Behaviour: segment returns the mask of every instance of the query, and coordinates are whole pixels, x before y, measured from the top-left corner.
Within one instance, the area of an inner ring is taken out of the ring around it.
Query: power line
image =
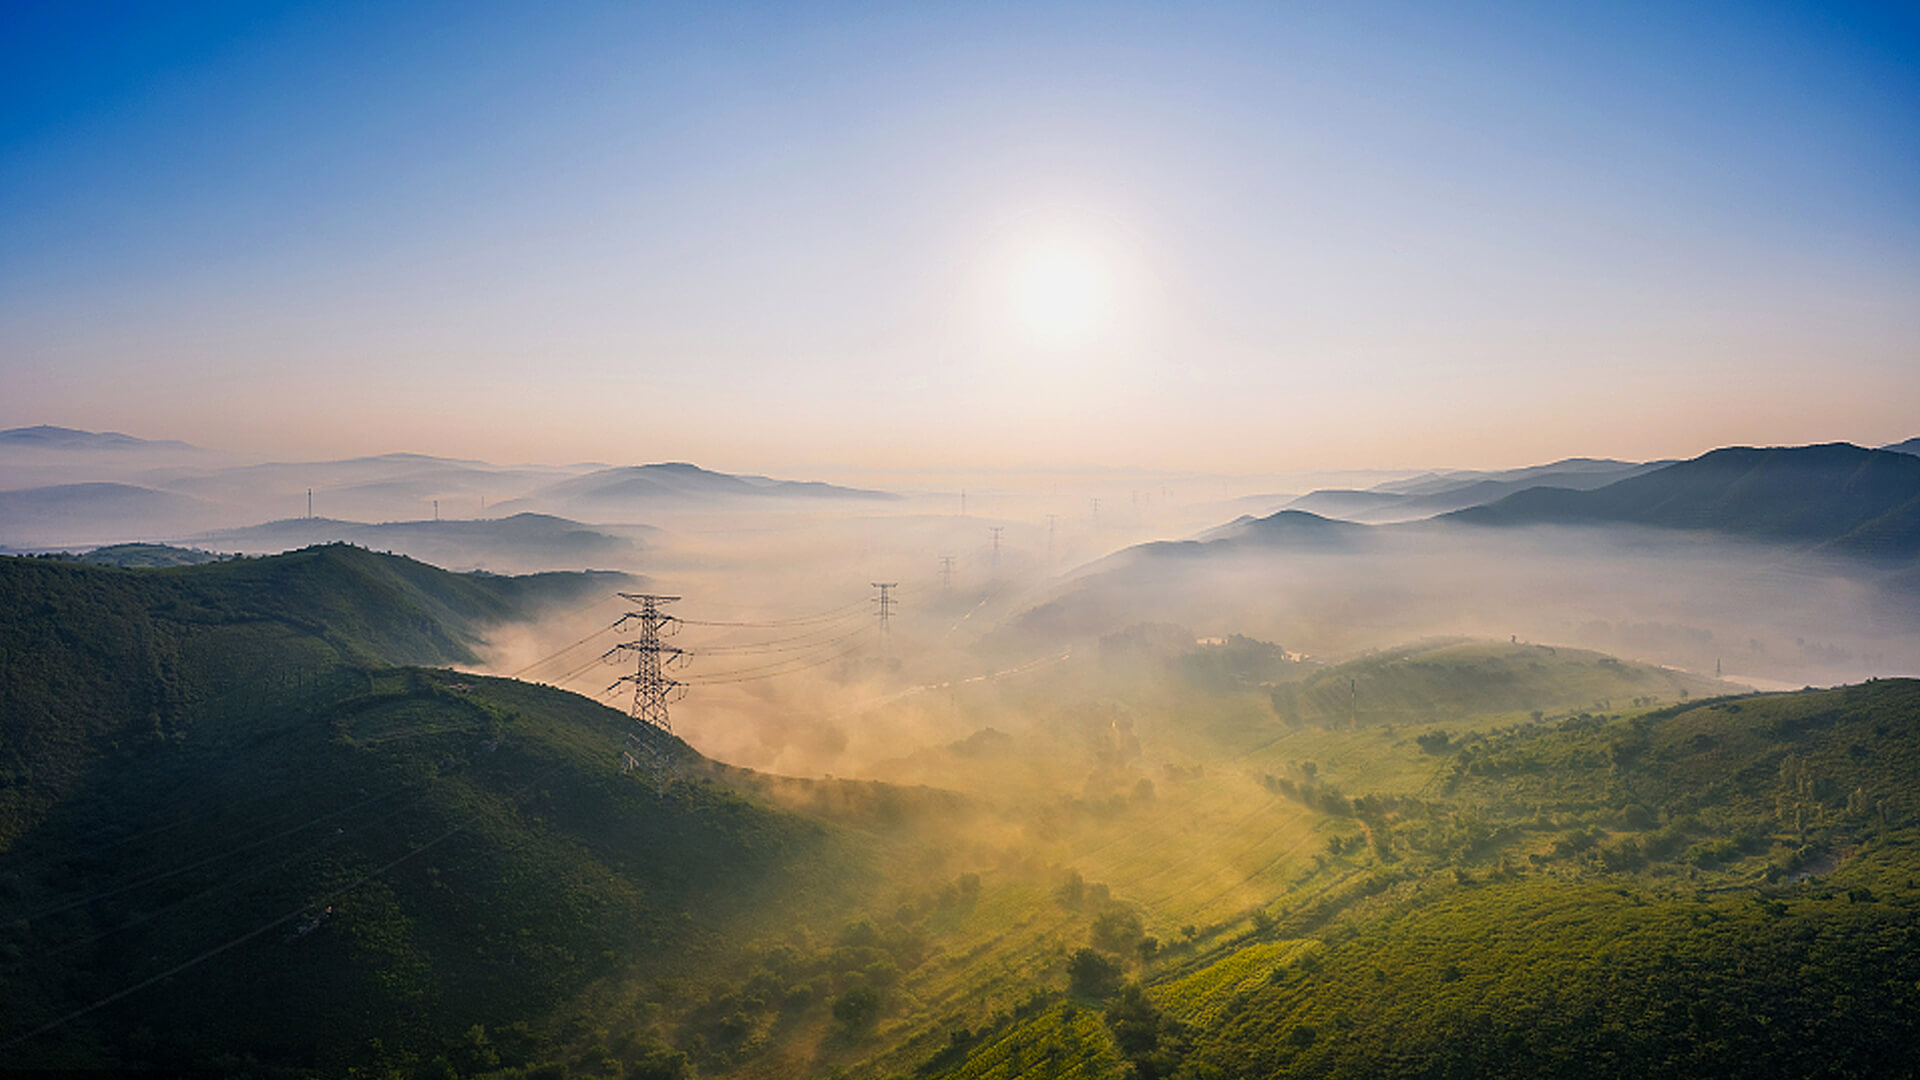
[[[816,657],[794,657],[758,668],[743,669],[718,676],[701,679],[691,684],[703,687],[753,681],[779,677],[822,666],[853,655],[860,650],[857,645]],[[872,627],[864,627],[855,636],[868,632]]]
[[[850,612],[830,622],[821,623],[798,633],[760,640],[728,642],[724,641],[688,650],[690,654],[707,655],[757,652],[762,651],[784,651],[793,643],[801,643],[801,647],[810,642],[817,642],[825,635],[837,633],[856,619],[865,619],[862,612]]]
[[[856,601],[849,604],[817,614],[786,619],[765,621],[731,621],[688,619],[676,620],[685,625],[716,627],[755,628],[782,628],[837,619],[862,606],[863,601]]]
[[[546,656],[534,661],[507,675],[508,679],[519,679],[524,675],[590,642],[613,629],[614,623],[597,629],[587,636]]]
[[[723,681],[731,676],[771,669],[795,662],[810,659],[806,656],[793,656],[739,668],[689,677],[689,685],[706,685],[716,681]],[[873,624],[865,624],[850,632],[834,638],[812,643],[805,649],[828,648],[849,641],[874,629]]]

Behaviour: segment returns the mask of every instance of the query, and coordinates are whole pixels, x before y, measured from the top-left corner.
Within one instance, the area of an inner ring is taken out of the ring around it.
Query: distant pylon
[[[943,555],[939,557],[941,577],[943,590],[950,589],[952,576],[955,560],[953,556]]]
[[[993,542],[992,555],[992,568],[996,573],[999,567],[1001,534],[1004,530],[1004,526],[993,526],[988,528],[992,535]]]
[[[660,794],[674,768],[669,705],[684,695],[686,685],[665,674],[668,668],[686,655],[683,649],[662,643],[662,630],[672,633],[679,625],[679,619],[661,610],[662,605],[679,600],[676,596],[619,593],[621,597],[639,606],[623,615],[616,627],[633,620],[639,625],[636,639],[617,644],[602,657],[609,658],[623,651],[635,653],[637,667],[633,674],[621,676],[613,685],[630,681],[634,687],[629,724],[621,757],[622,773],[644,768]]]
[[[1055,514],[1047,514],[1048,527],[1047,570],[1050,574],[1054,561],[1054,543],[1056,522],[1059,515]]]
[[[891,659],[892,650],[891,641],[890,621],[892,610],[897,603],[890,595],[890,590],[899,587],[897,582],[887,583],[871,582],[872,587],[879,590],[878,596],[873,599],[876,604],[881,635],[882,659]]]

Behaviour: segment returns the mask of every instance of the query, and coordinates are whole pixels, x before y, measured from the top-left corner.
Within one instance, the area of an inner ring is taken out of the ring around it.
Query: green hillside
[[[74,793],[86,773],[114,758],[173,743],[195,748],[232,733],[222,722],[247,717],[250,706],[302,691],[344,668],[391,664],[443,664],[475,661],[473,647],[491,626],[604,592],[623,577],[609,574],[553,574],[516,578],[449,574],[426,564],[334,544],[272,558],[235,560],[178,568],[122,569],[40,558],[0,558],[0,714],[8,719],[0,740],[0,852],[48,806]]]
[[[514,579],[452,575],[407,560],[338,547],[175,570],[130,571],[37,559],[3,560],[6,847],[0,853],[0,1061],[11,1067],[286,1069],[336,1076],[353,1067],[466,1071],[541,1057],[566,1036],[541,1021],[606,976],[680,966],[730,944],[769,888],[798,901],[827,901],[860,880],[861,859],[823,827],[713,783],[698,756],[681,746],[685,775],[661,796],[613,768],[625,716],[560,690],[392,663],[464,660],[486,626],[609,584],[583,574]]]
[[[1144,993],[1117,982],[1077,998],[1077,1016],[1100,1009],[1105,1031],[1099,1054],[1119,1054],[1129,1065],[1088,1076],[1910,1076],[1915,1067],[1896,1050],[1920,1037],[1914,988],[1920,981],[1920,803],[1911,780],[1920,764],[1920,681],[1893,680],[1830,691],[1732,698],[1610,715],[1579,714],[1544,723],[1472,724],[1442,740],[1371,735],[1373,753],[1330,763],[1333,732],[1304,737],[1321,759],[1266,778],[1275,793],[1312,810],[1323,844],[1312,869],[1196,950],[1135,967],[1113,953],[1114,966],[1144,983]],[[1055,1044],[1067,1036],[1050,1013],[980,1035],[980,1047]],[[1433,762],[1431,780],[1414,785],[1390,761],[1413,754]],[[995,1075],[990,1057],[935,1068],[939,1076]]]

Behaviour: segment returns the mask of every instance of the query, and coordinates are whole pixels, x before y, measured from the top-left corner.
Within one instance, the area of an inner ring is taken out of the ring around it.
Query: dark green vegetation
[[[766,887],[805,903],[854,878],[821,827],[698,778],[706,767],[683,747],[689,775],[662,798],[612,769],[624,716],[556,689],[396,664],[470,660],[475,637],[491,624],[607,590],[611,575],[555,575],[518,579],[458,575],[349,547],[172,570],[117,570],[48,559],[0,559],[0,998],[0,1063],[21,1067],[296,1069],[331,1076],[362,1066],[437,1075],[538,1059],[566,1033],[538,1025],[557,1007],[612,972],[670,967],[722,945]]]

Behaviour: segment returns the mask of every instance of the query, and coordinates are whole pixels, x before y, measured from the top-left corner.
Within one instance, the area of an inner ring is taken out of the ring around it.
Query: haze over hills
[[[1425,521],[1373,526],[1336,522],[1297,510],[1231,523],[1190,542],[1140,545],[1110,557],[1032,604],[1008,633],[1091,638],[1143,616],[1190,624],[1206,633],[1242,628],[1280,639],[1356,648],[1371,635],[1403,638],[1460,630],[1580,644],[1707,669],[1719,663],[1763,681],[1835,681],[1920,663],[1914,558],[1920,551],[1920,458],[1842,445],[1795,448],[1721,450],[1584,491],[1534,487],[1488,504]]]
[[[1455,1009],[1448,976],[1375,997],[1354,934],[1400,967],[1476,979],[1479,928],[1508,925],[1546,968],[1620,918],[1607,890],[1643,889],[1653,922],[1631,931],[1685,954],[1685,905],[1709,904],[1744,947],[1792,948],[1731,896],[1751,889],[1805,917],[1859,916],[1860,937],[1794,963],[1821,979],[1873,962],[1905,862],[1844,852],[1914,824],[1888,768],[1911,753],[1905,682],[1874,683],[1861,696],[1718,699],[1752,684],[1816,682],[1919,665],[1920,620],[1885,563],[1832,543],[1896,523],[1920,460],[1851,446],[1719,451],[1586,490],[1532,488],[1460,515],[1380,526],[1289,510],[1053,568],[1038,555],[1066,529],[835,493],[738,495],[780,483],[679,467],[595,471],[578,490],[641,503],[724,503],[703,531],[614,529],[546,515],[374,524],[295,518],[203,538],[197,547],[270,551],[323,536],[502,565],[646,564],[650,587],[678,596],[674,773],[649,787],[615,767],[628,717],[589,698],[607,692],[624,576],[459,574],[341,544],[225,562],[173,548],[104,549],[95,560],[6,559],[0,750],[0,976],[25,981],[6,1031],[42,1064],[219,1068],[209,1054],[248,1055],[295,1076],[382,1067],[417,1076],[535,1069],[670,1076],[979,1076],[1077,1065],[1195,1079],[1242,1055],[1284,1075],[1351,1058],[1355,1073],[1391,1073],[1407,1047],[1455,1060],[1413,1016]],[[1545,1054],[1625,1025],[1635,1047],[1678,1047],[1699,1034],[1622,1018],[1659,987],[1606,994],[1569,974],[1592,1016],[1558,1025]],[[975,537],[958,582],[859,572]],[[1541,497],[1607,499],[1615,518],[1477,522]],[[1759,999],[1740,981],[1693,989],[1698,1014],[1722,1025]],[[1890,1029],[1897,961],[1857,991]],[[1849,875],[1873,902],[1793,880],[1811,867]],[[901,580],[884,632],[869,609],[867,580]],[[1535,905],[1577,904],[1576,929],[1542,936]],[[1522,980],[1489,998],[1524,1013],[1547,990]],[[1232,1002],[1288,1032],[1278,1044],[1233,1020]],[[1344,1027],[1344,1015],[1390,1018],[1398,1036]],[[1807,1019],[1805,1044],[1827,1047],[1835,1029]],[[661,475],[715,495],[658,494]]]
[[[75,547],[130,541],[181,540],[229,544],[250,552],[281,537],[291,546],[340,538],[405,550],[433,559],[512,570],[554,565],[554,558],[620,555],[630,536],[583,545],[584,535],[556,547],[560,528],[534,525],[555,510],[576,512],[587,520],[635,525],[676,512],[784,502],[798,506],[899,501],[895,494],[816,482],[731,474],[673,463],[614,468],[594,464],[497,466],[486,462],[413,453],[392,453],[328,461],[243,463],[180,458],[177,444],[46,427],[17,430],[0,443],[0,480],[27,481],[0,493],[0,545],[20,549]],[[422,529],[436,514],[443,522],[472,521],[472,527]],[[479,525],[525,514],[534,514],[518,525]],[[310,509],[329,524],[298,526]],[[534,546],[507,560],[517,541]],[[426,531],[445,542],[426,541]]]

